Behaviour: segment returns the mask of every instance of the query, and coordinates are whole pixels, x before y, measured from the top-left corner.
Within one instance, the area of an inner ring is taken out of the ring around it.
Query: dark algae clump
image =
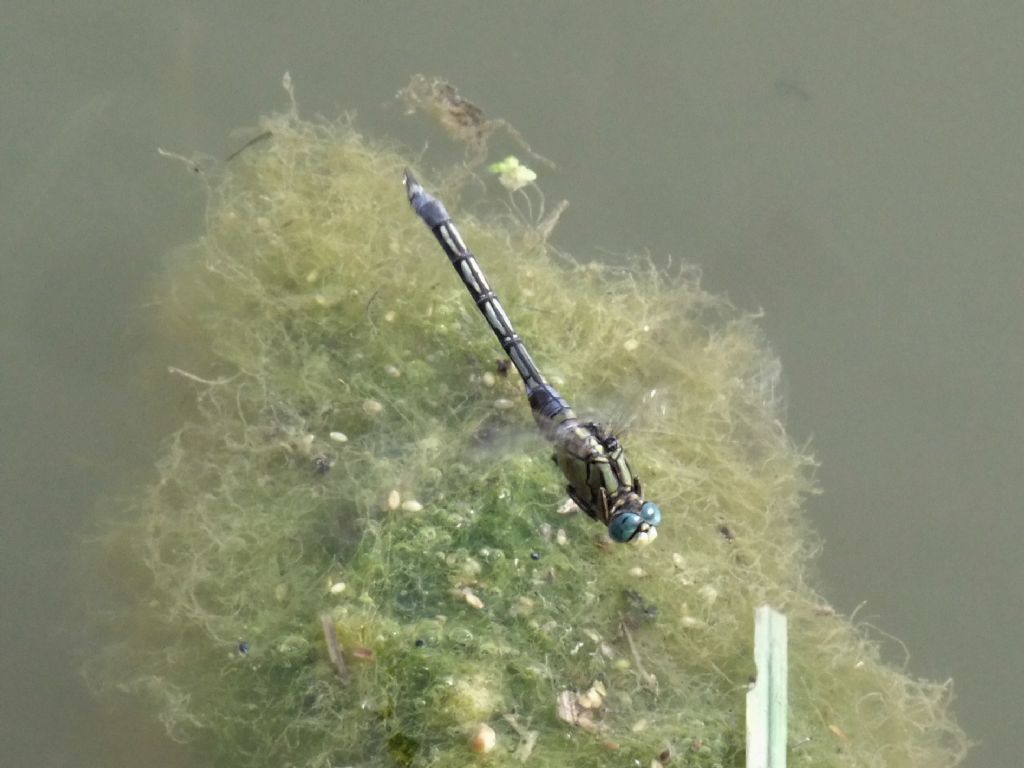
[[[401,175],[411,159],[361,136],[348,124],[304,123],[293,112],[262,121],[259,142],[239,153],[212,182],[205,235],[176,257],[158,294],[162,321],[177,342],[170,364],[195,407],[162,451],[156,482],[139,492],[103,540],[105,557],[125,585],[113,613],[118,639],[88,667],[91,680],[147,701],[173,738],[190,741],[202,763],[221,766],[533,766],[741,766],[744,761],[744,697],[752,674],[753,608],[767,600],[790,617],[790,762],[810,766],[953,766],[964,753],[964,737],[948,715],[949,686],[915,680],[884,662],[865,629],[830,611],[805,578],[817,544],[800,511],[812,462],[785,434],[774,392],[779,370],[751,319],[700,288],[693,268],[658,271],[639,259],[624,269],[577,262],[552,250],[534,228],[506,216],[475,216],[458,203],[466,171],[419,171],[450,209],[539,365],[575,405],[635,411],[626,439],[632,460],[664,512],[657,542],[647,547],[612,545],[588,517],[564,513],[564,484],[533,424],[518,377],[501,375],[494,362],[502,352],[404,194]]]

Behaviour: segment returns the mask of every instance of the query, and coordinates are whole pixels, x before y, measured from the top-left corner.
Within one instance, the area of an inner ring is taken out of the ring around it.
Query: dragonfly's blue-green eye
[[[645,522],[652,526],[656,526],[660,524],[661,520],[661,510],[654,502],[647,501],[641,506],[640,515]]]
[[[634,512],[623,511],[615,515],[609,523],[608,528],[609,535],[615,542],[624,543],[631,541],[637,534],[639,529],[644,522],[640,515]]]
[[[642,504],[638,513],[632,510],[623,510],[617,513],[608,524],[609,535],[615,542],[624,543],[636,540],[642,543],[647,543],[657,536],[656,526],[661,522],[661,510],[655,503],[647,501]]]

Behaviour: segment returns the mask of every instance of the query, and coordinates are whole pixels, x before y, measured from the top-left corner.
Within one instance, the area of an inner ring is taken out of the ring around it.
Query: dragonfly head
[[[636,494],[630,494],[630,498],[618,509],[614,512],[608,524],[609,536],[615,541],[621,543],[634,542],[640,544],[652,543],[657,536],[657,527],[661,521],[661,510],[654,502],[644,500]]]

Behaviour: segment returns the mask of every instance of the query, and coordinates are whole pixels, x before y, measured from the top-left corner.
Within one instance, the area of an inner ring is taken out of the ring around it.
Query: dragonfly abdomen
[[[551,438],[558,423],[575,416],[567,402],[545,379],[531,357],[522,339],[515,331],[508,316],[496,294],[491,288],[475,256],[468,248],[443,204],[424,190],[410,173],[406,170],[406,184],[411,204],[416,212],[430,228],[508,357],[523,380],[535,418],[545,435]]]

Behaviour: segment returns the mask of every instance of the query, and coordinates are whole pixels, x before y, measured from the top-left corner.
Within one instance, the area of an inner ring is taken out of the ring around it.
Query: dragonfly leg
[[[600,509],[601,507],[602,516],[601,521],[607,524],[611,517],[608,501],[608,495],[605,488],[601,487],[599,491]]]

